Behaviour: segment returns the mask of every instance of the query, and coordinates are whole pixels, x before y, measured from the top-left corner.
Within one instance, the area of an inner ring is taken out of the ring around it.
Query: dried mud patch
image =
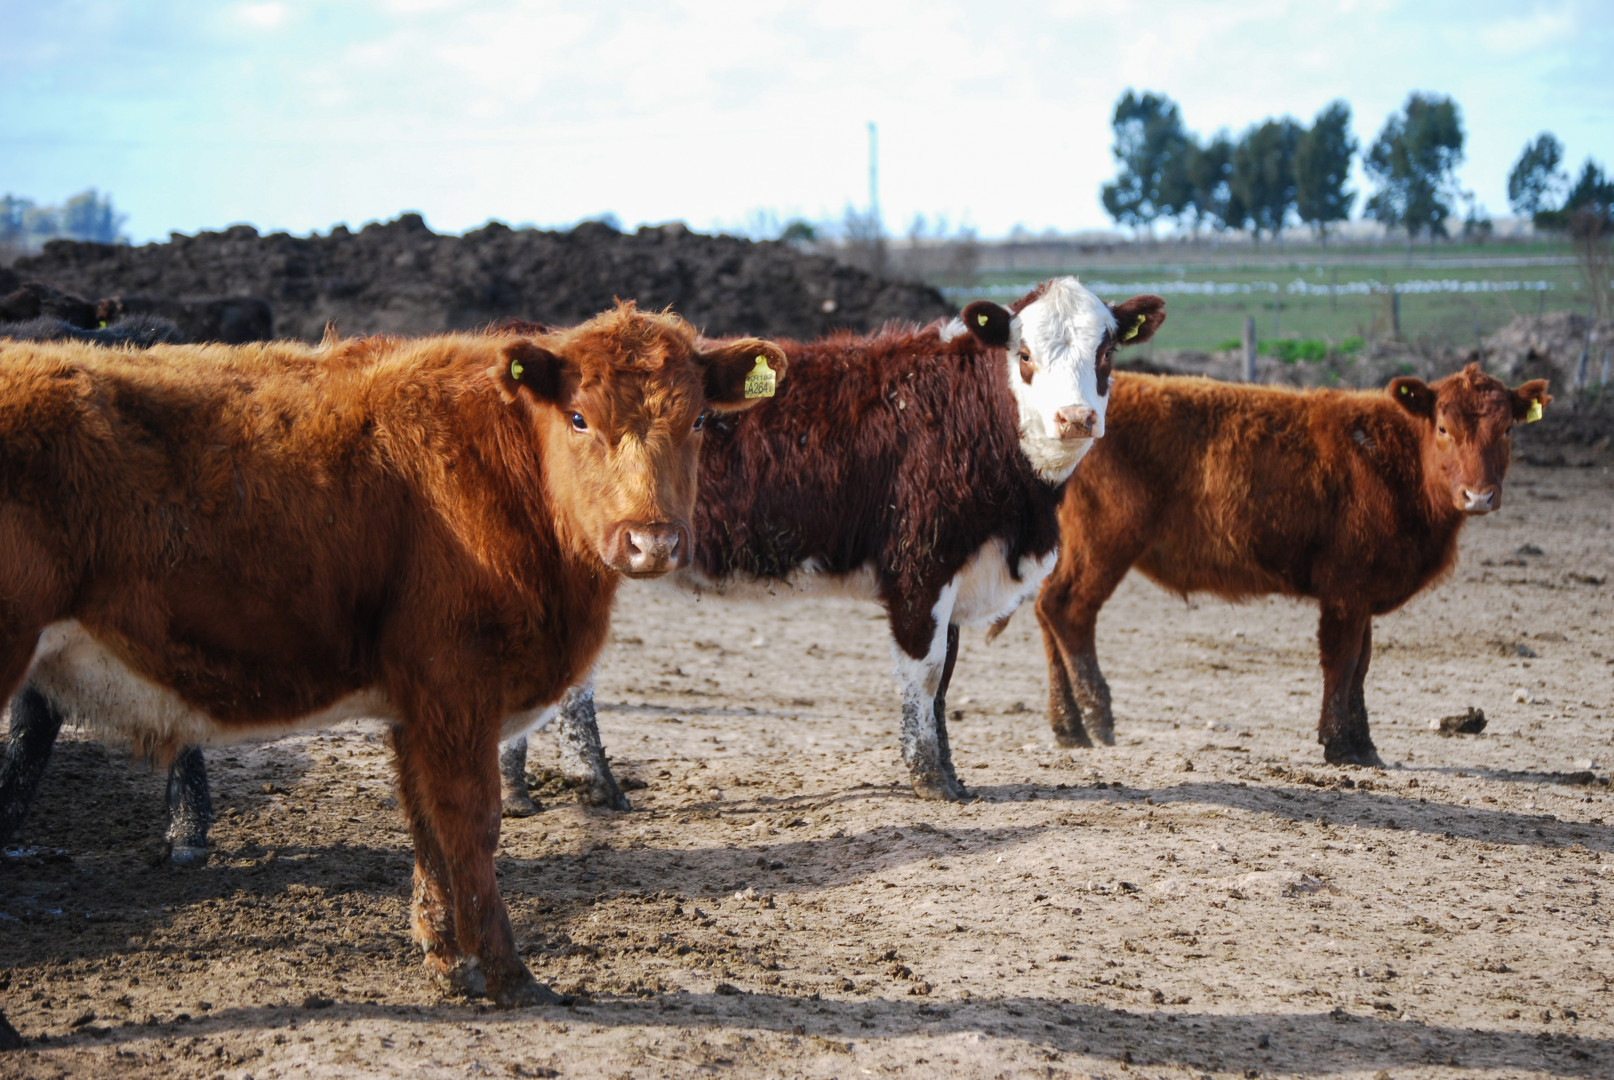
[[[1098,635],[1117,710],[1117,747],[1073,752],[1056,748],[1043,718],[1042,650],[1027,611],[991,647],[968,635],[950,698],[955,756],[975,803],[921,803],[907,790],[895,746],[896,701],[883,622],[869,606],[835,599],[760,607],[691,600],[643,586],[624,590],[599,685],[602,727],[618,774],[644,781],[629,815],[582,808],[554,777],[552,745],[537,736],[530,767],[543,812],[504,824],[498,870],[523,954],[539,978],[572,996],[572,1006],[503,1012],[433,994],[405,935],[411,858],[378,731],[363,726],[210,753],[220,819],[212,862],[189,872],[153,865],[163,776],[70,733],[59,747],[35,813],[0,864],[0,1005],[29,1043],[0,1059],[0,1076],[176,1077],[381,1076],[1085,1076],[1598,1077],[1614,1074],[1610,930],[1614,585],[1563,584],[1562,572],[1613,573],[1614,485],[1605,471],[1520,469],[1508,508],[1469,527],[1454,578],[1381,622],[1367,699],[1386,770],[1327,767],[1316,744],[1315,609],[1274,599],[1240,606],[1178,599],[1130,579],[1103,614]],[[1440,738],[1428,722],[1474,706],[1490,721],[1482,734]]]

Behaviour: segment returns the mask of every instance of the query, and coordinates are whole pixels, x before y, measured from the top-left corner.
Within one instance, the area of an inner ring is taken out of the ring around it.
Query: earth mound
[[[343,334],[414,334],[480,327],[507,317],[565,325],[586,319],[621,297],[655,309],[670,306],[708,334],[814,338],[834,329],[871,330],[888,321],[927,322],[955,311],[937,290],[920,283],[889,280],[782,242],[698,234],[677,222],[626,233],[593,221],[566,232],[514,229],[495,222],[462,236],[436,234],[414,213],[389,223],[368,225],[354,233],[340,226],[323,236],[262,235],[246,225],[135,247],[54,240],[40,255],[18,260],[8,292],[25,281],[40,281],[81,296],[163,298],[170,303],[205,298],[256,298],[268,303],[276,336],[317,341],[332,319]],[[172,319],[170,311],[140,307]]]

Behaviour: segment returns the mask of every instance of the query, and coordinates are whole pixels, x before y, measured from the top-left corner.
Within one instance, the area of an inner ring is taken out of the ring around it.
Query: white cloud
[[[242,3],[233,10],[235,20],[250,29],[265,31],[278,30],[288,22],[291,14],[287,4],[278,2]]]

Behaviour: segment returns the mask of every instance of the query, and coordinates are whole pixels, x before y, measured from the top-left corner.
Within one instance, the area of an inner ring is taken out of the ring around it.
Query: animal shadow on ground
[[[1058,1053],[1110,1059],[1125,1066],[1209,1070],[1258,1067],[1261,1072],[1315,1075],[1439,1065],[1514,1072],[1550,1069],[1554,1076],[1605,1077],[1614,1066],[1614,1043],[1571,1035],[1473,1029],[1358,1015],[1342,1010],[1241,1015],[1113,1009],[1036,997],[980,998],[948,1004],[912,1003],[903,1000],[845,1001],[735,992],[672,993],[649,999],[600,999],[574,1005],[525,1010],[510,1016],[576,1020],[603,1026],[761,1029],[831,1048],[850,1049],[845,1038],[929,1037],[983,1035],[1025,1039]],[[371,1019],[398,1026],[463,1021],[480,1013],[467,1005],[397,1006],[367,1003],[338,1003],[320,1013],[322,1021],[337,1024]],[[181,1027],[186,1037],[199,1037],[286,1025],[284,1006],[221,1009]],[[151,1036],[152,1028],[129,1027],[79,1032],[51,1040],[52,1047],[114,1046]],[[1236,1062],[1225,1061],[1217,1046],[1247,1047]]]
[[[1037,785],[976,785],[972,790],[985,801],[1040,801],[1080,803],[1151,800],[1156,807],[1180,803],[1205,803],[1256,813],[1271,814],[1297,822],[1326,822],[1334,825],[1420,832],[1440,837],[1526,846],[1552,847],[1579,844],[1596,851],[1614,851],[1614,829],[1602,825],[1560,820],[1550,813],[1535,815],[1424,801],[1416,796],[1369,790],[1282,784],[1244,786],[1237,783],[1210,781],[1162,787],[1074,786],[1063,789]],[[1551,780],[1555,774],[1510,776],[1514,779]],[[1463,770],[1480,776],[1479,770]]]

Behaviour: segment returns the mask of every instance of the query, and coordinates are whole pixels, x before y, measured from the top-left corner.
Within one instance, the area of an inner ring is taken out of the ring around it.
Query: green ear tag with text
[[[755,366],[745,379],[744,388],[744,396],[748,399],[771,397],[776,394],[777,376],[768,366],[764,356],[758,355]]]

